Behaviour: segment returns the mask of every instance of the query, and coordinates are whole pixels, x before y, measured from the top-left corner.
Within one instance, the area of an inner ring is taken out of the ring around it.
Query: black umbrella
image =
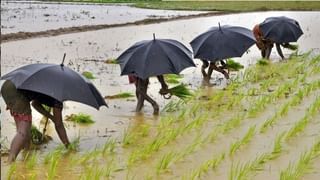
[[[1,80],[9,80],[15,85],[17,89],[28,90],[41,93],[49,96],[61,102],[68,100],[79,102],[89,105],[97,109],[99,109],[100,106],[107,105],[103,98],[94,85],[78,73],[67,67],[62,64],[61,65],[53,64],[30,64],[17,69],[1,77]]]
[[[216,61],[234,57],[241,57],[256,41],[251,30],[243,27],[234,26],[230,26],[226,25],[222,26],[221,27],[219,23],[219,27],[212,27],[207,31],[194,38],[190,43],[193,49],[194,57],[197,58],[210,61]]]
[[[283,16],[279,17],[271,17],[267,18],[260,24],[260,28],[263,34],[264,38],[269,39],[277,43],[283,43],[296,42],[298,39],[303,33],[298,22],[296,20]]]
[[[121,75],[126,75],[133,74],[143,79],[153,76],[165,74],[178,74],[184,69],[188,67],[195,66],[192,57],[192,52],[186,48],[183,44],[175,40],[167,39],[155,39],[155,36],[153,40],[146,40],[138,42],[122,53],[117,59],[120,65],[121,69]]]

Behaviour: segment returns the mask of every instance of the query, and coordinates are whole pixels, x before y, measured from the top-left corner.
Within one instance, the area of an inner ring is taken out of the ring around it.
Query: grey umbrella
[[[218,25],[220,26],[210,28],[209,30],[201,34],[192,40],[190,43],[193,49],[195,59],[196,58],[211,61],[216,61],[234,57],[241,57],[256,41],[253,35],[252,31],[246,28],[237,26],[230,26],[226,25],[222,26]]]
[[[100,106],[107,105],[103,98],[94,85],[78,73],[67,67],[63,65],[51,64],[30,64],[17,69],[1,77],[1,80],[9,80],[15,85],[17,89],[28,90],[41,93],[49,96],[61,102],[68,100],[74,101],[86,104],[98,109]]]
[[[117,59],[120,65],[121,69],[121,75],[133,74],[143,79],[153,76],[165,74],[179,74],[184,68],[195,66],[192,57],[192,52],[186,48],[183,44],[175,40],[167,39],[155,39],[155,36],[153,40],[147,40],[141,41],[136,43],[121,54]]]
[[[279,17],[271,17],[267,18],[260,24],[260,28],[264,37],[264,38],[269,39],[277,43],[283,43],[296,42],[298,39],[303,33],[299,24],[296,20],[283,16]]]

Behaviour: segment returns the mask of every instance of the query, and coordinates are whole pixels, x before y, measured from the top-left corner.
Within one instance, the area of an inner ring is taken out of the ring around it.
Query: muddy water
[[[114,5],[92,4],[85,4],[63,3],[59,4],[55,3],[27,2],[21,3],[22,2],[17,3],[13,1],[1,1],[1,33],[3,34],[20,32],[32,32],[43,31],[53,29],[86,25],[112,24],[116,24],[132,22],[148,18],[152,18],[154,19],[196,14],[205,13],[204,11],[200,12],[194,11],[181,11],[159,10],[142,10],[139,8],[130,7],[125,5]]]
[[[149,25],[114,28],[89,32],[84,32],[45,38],[41,38],[9,42],[1,44],[1,73],[4,74],[20,66],[36,62],[60,63],[62,59],[63,53],[67,53],[66,64],[77,71],[81,72],[86,71],[90,71],[94,74],[96,78],[93,82],[100,91],[103,96],[116,94],[120,92],[134,92],[134,86],[129,84],[126,76],[120,77],[120,69],[118,65],[104,64],[105,59],[116,57],[129,46],[138,41],[152,38],[152,33],[156,33],[156,38],[172,38],[180,41],[190,48],[188,43],[197,35],[207,30],[209,27],[217,25],[218,23],[236,25],[242,26],[250,28],[262,21],[267,17],[284,15],[298,20],[305,34],[299,39],[298,43],[301,51],[307,51],[313,49],[319,52],[320,45],[318,40],[320,35],[319,26],[314,22],[319,22],[320,18],[320,12],[264,12],[262,13],[249,13],[199,18]],[[134,113],[136,103],[134,98],[126,100],[107,100],[109,108],[104,107],[99,111],[87,106],[81,104],[70,102],[65,103],[64,115],[81,112],[91,115],[96,122],[92,125],[84,126],[66,122],[67,129],[70,139],[74,139],[80,136],[80,151],[83,152],[93,148],[102,144],[110,137],[121,137],[124,130],[130,125],[144,121],[151,124],[157,123],[158,117],[152,116],[152,108],[147,102],[142,115]],[[2,129],[1,136],[6,139],[3,145],[7,146],[13,137],[15,129],[12,119],[7,111],[4,111],[4,104],[1,98],[1,127],[7,127]],[[189,83],[193,89],[201,86],[202,80],[199,68],[190,68],[182,72],[185,77],[183,81]],[[260,57],[258,49],[254,46],[241,58],[235,59],[247,66],[253,63]],[[160,86],[155,79],[151,79],[150,93],[156,100],[162,108],[168,101],[160,97],[157,92]],[[52,136],[54,140],[40,150],[44,154],[58,146],[60,142],[51,123],[48,134]],[[210,82],[224,85],[225,81],[220,81],[221,75],[216,73]],[[41,116],[34,111],[34,124],[41,127],[40,122]],[[279,60],[278,56],[274,50],[270,57],[275,60]],[[285,56],[289,55],[290,51],[284,50]],[[1,166],[6,169],[6,165],[2,164]],[[200,64],[197,59],[196,64]]]

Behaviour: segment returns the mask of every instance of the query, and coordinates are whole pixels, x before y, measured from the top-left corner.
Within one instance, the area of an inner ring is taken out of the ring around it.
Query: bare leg
[[[265,58],[268,59],[269,59],[271,54],[272,48],[272,46],[268,46],[266,50],[265,51]]]
[[[201,68],[201,70],[203,77],[205,80],[209,80],[208,75],[205,71],[205,70],[209,65],[208,61],[204,60],[201,60],[203,64]]]
[[[283,54],[279,43],[276,43],[276,47],[278,54],[282,57],[280,58],[284,59],[284,55]]]
[[[211,63],[209,69],[215,70],[221,73],[225,76],[226,79],[229,79],[229,75],[228,72],[227,72],[224,70],[216,66],[215,63]]]
[[[31,123],[32,122],[28,121],[15,120],[17,128],[17,132],[11,144],[10,149],[8,160],[8,162],[13,162],[16,158],[19,153],[30,141],[30,135]]]
[[[68,139],[66,131],[64,125],[62,121],[62,109],[60,108],[53,107],[53,110],[54,120],[53,120],[55,125],[55,129],[58,134],[58,135],[60,139],[67,148],[70,143]]]
[[[146,100],[153,106],[154,110],[154,114],[158,114],[159,112],[159,107],[157,103],[150,97],[147,94],[147,90],[149,82],[149,80],[147,79],[145,80],[139,79],[138,82],[137,90],[139,94],[139,96],[136,111],[137,112],[141,111],[143,104],[144,100]]]
[[[261,49],[261,54],[262,58],[266,58],[266,50],[265,49]]]

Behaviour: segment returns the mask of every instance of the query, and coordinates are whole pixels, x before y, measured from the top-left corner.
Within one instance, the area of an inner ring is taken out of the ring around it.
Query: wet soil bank
[[[179,16],[175,17],[163,18],[156,19],[150,18],[133,22],[123,23],[117,24],[113,24],[91,25],[87,25],[75,27],[69,27],[50,30],[35,32],[22,32],[5,34],[1,34],[1,43],[9,42],[12,41],[28,39],[41,37],[58,36],[58,35],[74,33],[80,32],[93,31],[103,29],[118,27],[122,27],[140,25],[144,25],[153,24],[172,21],[179,20],[191,19],[197,17],[207,17],[211,16],[220,15],[231,14],[231,12],[211,12],[207,13],[193,15]]]

